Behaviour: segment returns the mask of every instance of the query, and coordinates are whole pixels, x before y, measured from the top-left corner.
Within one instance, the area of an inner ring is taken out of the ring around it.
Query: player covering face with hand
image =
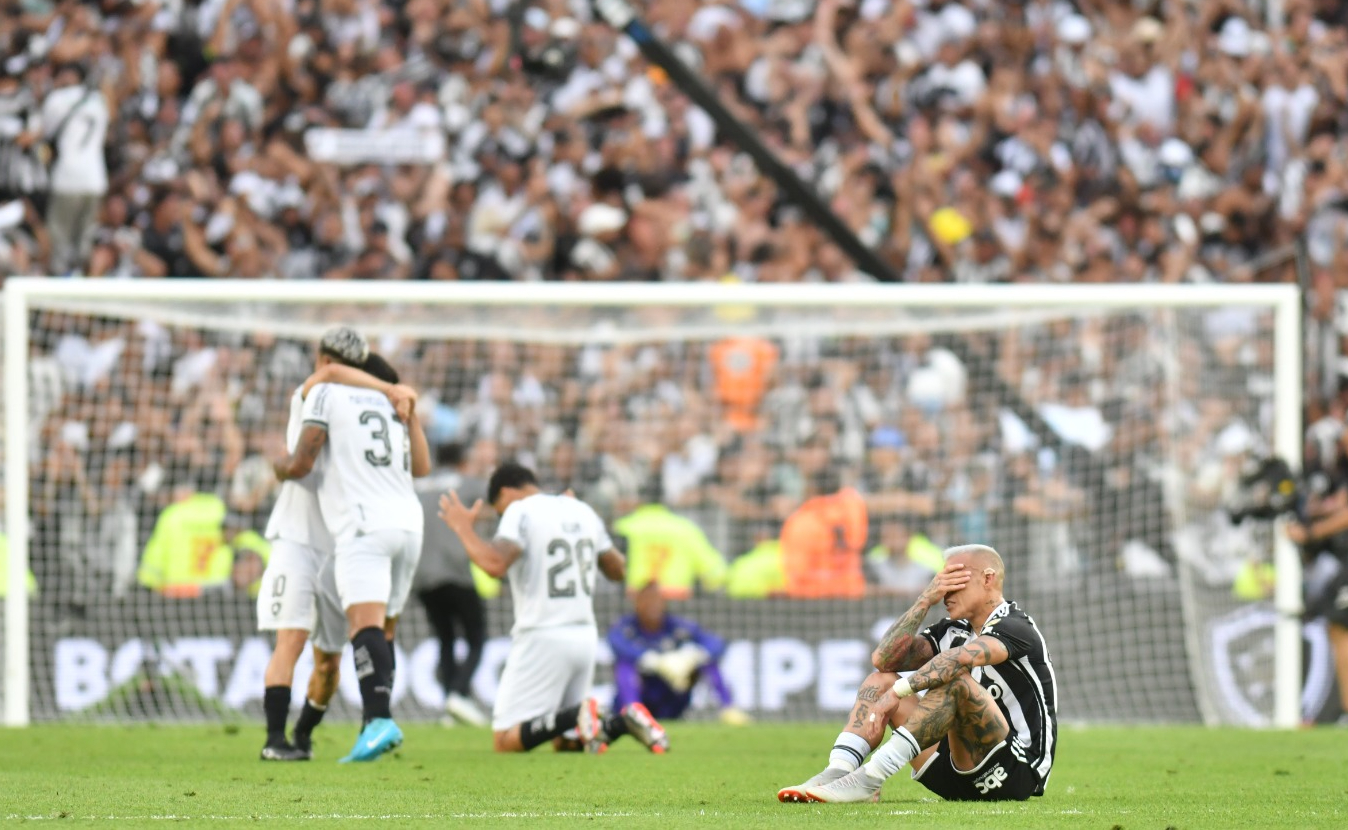
[[[784,802],[842,802],[877,801],[884,781],[909,763],[913,778],[946,800],[1021,800],[1044,793],[1056,750],[1056,683],[1047,646],[1033,619],[1001,595],[1005,568],[995,549],[981,545],[965,545],[945,550],[945,565],[906,614],[891,626],[871,657],[877,670],[863,682],[846,726],[837,738],[826,769],[800,785],[779,790],[778,799]],[[943,604],[947,618],[923,630],[921,626],[930,608]],[[887,724],[895,728],[889,741],[875,753]]]

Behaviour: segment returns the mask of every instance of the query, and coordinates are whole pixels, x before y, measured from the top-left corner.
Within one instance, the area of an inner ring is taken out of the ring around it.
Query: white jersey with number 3
[[[303,424],[322,426],[327,430],[325,471],[318,488],[319,501],[329,529],[338,543],[378,530],[404,530],[422,533],[422,508],[413,488],[409,434],[385,396],[375,391],[338,384],[319,384],[312,389],[304,404]]]
[[[320,456],[312,471],[304,479],[282,482],[264,536],[269,540],[281,539],[310,547],[317,550],[330,553],[333,548],[333,542],[320,508],[317,490],[323,476],[324,459]],[[303,414],[304,400],[301,388],[297,388],[292,396],[286,434],[286,450],[293,453],[303,428]]]
[[[507,577],[511,589],[515,618],[512,634],[545,627],[586,624],[595,625],[593,595],[598,574],[597,556],[612,548],[612,542],[601,519],[590,506],[574,498],[540,493],[516,501],[505,510],[494,538],[508,541],[520,547],[523,554],[508,568]]]

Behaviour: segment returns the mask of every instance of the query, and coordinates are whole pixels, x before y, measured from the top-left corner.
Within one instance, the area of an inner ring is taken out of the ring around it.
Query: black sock
[[[308,749],[311,745],[311,733],[322,720],[326,712],[326,707],[320,707],[314,704],[307,698],[297,720],[294,732],[294,742],[297,747]]]
[[[267,686],[264,692],[264,710],[266,718],[267,740],[268,745],[277,745],[285,743],[285,734],[292,689],[288,686]]]
[[[603,719],[602,728],[610,743],[623,735],[628,734],[628,727],[626,721],[619,712],[613,712]]]
[[[396,652],[393,640],[387,640],[388,650],[390,660],[389,683],[390,695],[394,686],[396,678]]]
[[[577,725],[580,709],[579,705],[524,722],[521,726],[521,742],[527,751],[560,735]]]
[[[363,703],[363,717],[366,722],[378,718],[390,718],[391,681],[391,653],[382,628],[372,626],[361,630],[352,639],[354,664]]]

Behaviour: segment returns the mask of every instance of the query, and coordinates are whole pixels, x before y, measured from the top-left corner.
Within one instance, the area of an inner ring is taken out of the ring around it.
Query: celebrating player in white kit
[[[493,542],[479,538],[473,526],[484,505],[480,499],[468,509],[452,491],[441,497],[439,517],[460,537],[471,560],[492,577],[508,577],[515,613],[511,644],[491,718],[496,752],[525,752],[547,741],[557,741],[573,727],[588,748],[600,752],[599,735],[632,734],[653,751],[663,752],[668,743],[663,729],[645,710],[620,713],[602,721],[597,703],[591,696],[598,636],[593,605],[596,566],[608,580],[621,583],[625,575],[625,558],[615,549],[600,517],[586,504],[568,495],[542,494],[533,472],[517,463],[505,463],[491,475],[487,500],[502,517]]]
[[[267,741],[261,753],[262,760],[287,761],[308,760],[312,757],[311,734],[320,721],[335,688],[341,646],[345,639],[345,626],[322,644],[315,639],[314,669],[303,709],[296,724],[293,744],[285,739],[295,666],[314,628],[316,584],[321,566],[332,555],[333,543],[320,510],[316,490],[322,473],[321,464],[304,480],[282,482],[265,532],[273,547],[257,599],[258,629],[276,632],[276,644],[264,676],[264,709],[267,725]],[[314,375],[292,395],[286,435],[287,450],[295,449],[302,429],[302,410],[305,390],[317,383],[335,381],[377,390],[410,413],[416,394],[386,377],[378,379],[354,367],[367,361],[368,347],[364,338],[349,328],[330,331],[319,346]]]
[[[278,477],[293,480],[308,475],[322,452],[326,468],[316,490],[324,518],[334,540],[335,585],[345,613],[362,699],[365,725],[351,752],[342,761],[370,761],[402,743],[402,733],[390,715],[394,651],[385,634],[386,622],[402,613],[421,549],[422,513],[411,479],[430,472],[429,450],[418,423],[403,424],[386,397],[366,389],[334,383],[317,384],[304,401],[302,431],[295,452],[275,466]]]

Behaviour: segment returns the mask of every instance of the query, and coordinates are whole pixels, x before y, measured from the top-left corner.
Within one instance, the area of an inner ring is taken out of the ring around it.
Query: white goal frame
[[[949,308],[1100,308],[1245,306],[1269,309],[1274,313],[1275,430],[1272,451],[1297,466],[1302,453],[1302,302],[1300,288],[1291,284],[1227,285],[1061,285],[835,284],[729,285],[715,283],[649,284],[609,283],[536,283],[324,282],[243,280],[129,281],[11,278],[4,283],[4,316],[6,529],[9,537],[9,596],[5,602],[4,633],[3,725],[25,727],[30,721],[29,602],[23,589],[29,562],[28,526],[29,476],[27,359],[29,347],[28,315],[35,301],[46,299],[204,303],[234,303],[244,300],[286,304],[403,303],[448,306],[503,306],[516,304],[597,307],[641,304],[678,306],[767,305],[782,307],[912,308],[926,306]],[[1300,724],[1301,670],[1301,567],[1297,548],[1278,532],[1275,545],[1276,590],[1274,727],[1293,728]]]

